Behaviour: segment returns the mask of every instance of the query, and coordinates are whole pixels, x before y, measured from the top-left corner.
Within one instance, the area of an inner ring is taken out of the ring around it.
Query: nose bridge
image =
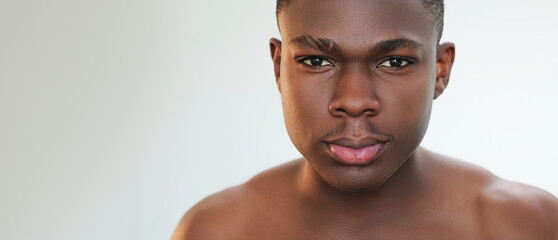
[[[369,66],[363,66],[363,64],[356,64],[347,66],[340,71],[337,80],[334,94],[330,104],[329,109],[332,115],[339,117],[346,115],[353,117],[357,117],[363,114],[372,115],[376,115],[379,111],[379,102],[376,95],[376,89],[374,88],[373,73]]]

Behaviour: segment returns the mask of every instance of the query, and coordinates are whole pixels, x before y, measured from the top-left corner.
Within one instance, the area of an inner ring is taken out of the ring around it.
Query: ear
[[[280,79],[281,59],[281,41],[275,38],[271,38],[269,42],[270,46],[270,50],[271,56],[273,62],[274,68],[275,77],[277,86],[280,92],[281,90],[280,83]]]
[[[437,67],[437,71],[435,89],[434,99],[440,96],[448,84],[452,67],[455,57],[455,47],[454,43],[443,43],[438,46],[437,51],[437,61],[436,63]]]

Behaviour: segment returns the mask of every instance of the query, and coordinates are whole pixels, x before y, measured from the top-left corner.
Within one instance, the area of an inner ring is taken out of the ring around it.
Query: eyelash
[[[387,68],[391,70],[400,70],[406,68],[415,63],[415,61],[404,57],[395,56],[391,56],[391,57],[383,59],[375,68],[377,69],[380,68]],[[334,64],[329,60],[323,57],[319,56],[303,56],[305,57],[300,57],[296,59],[298,63],[307,67],[314,68],[318,68]],[[390,61],[394,61],[392,60],[400,60],[402,66],[384,66],[385,62],[386,64],[391,65]],[[328,63],[324,65],[319,65],[315,66],[310,63],[305,62],[310,60],[316,60],[320,61],[319,64]]]
[[[414,64],[414,61],[410,59],[403,57],[395,56],[391,56],[393,57],[390,57],[381,61],[380,64],[377,65],[376,68],[380,68],[385,67],[390,69],[397,70],[403,69],[410,66],[410,65]],[[405,64],[403,65],[398,67],[388,66],[383,66],[384,63],[391,65],[391,62],[389,62],[394,60],[399,60],[403,62]]]
[[[298,63],[303,65],[307,67],[316,68],[322,67],[330,65],[333,65],[331,61],[323,57],[319,56],[307,56],[305,57],[300,57],[296,60]],[[310,63],[310,64],[305,62],[311,60],[316,60],[316,59],[320,61],[321,64],[326,63],[328,64],[322,65],[315,66]]]

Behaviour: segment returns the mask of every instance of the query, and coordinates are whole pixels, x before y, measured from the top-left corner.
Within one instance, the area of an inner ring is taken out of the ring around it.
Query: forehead
[[[437,41],[436,25],[433,16],[423,5],[421,0],[293,0],[292,4],[285,7],[279,15],[279,25],[284,43],[299,36],[308,35],[329,38],[341,45],[357,47],[361,46],[365,47],[373,43],[389,39],[406,38],[411,39],[425,45],[436,45]]]

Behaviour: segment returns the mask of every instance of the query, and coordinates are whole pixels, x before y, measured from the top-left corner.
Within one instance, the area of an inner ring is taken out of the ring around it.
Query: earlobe
[[[455,44],[447,42],[449,43],[443,43],[438,46],[437,53],[437,71],[435,88],[434,99],[440,96],[445,89],[449,82],[450,75],[453,64],[455,57]]]
[[[270,50],[271,56],[273,62],[274,68],[275,77],[277,86],[279,90],[280,91],[281,91],[280,80],[281,58],[281,41],[275,38],[271,38],[269,42],[270,46]]]

